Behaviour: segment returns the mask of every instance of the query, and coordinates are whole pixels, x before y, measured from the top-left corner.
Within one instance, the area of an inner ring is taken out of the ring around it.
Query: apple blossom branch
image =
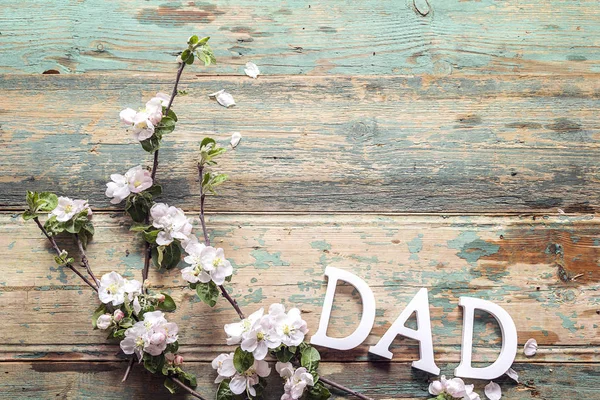
[[[77,244],[80,253],[81,261],[90,276],[96,284],[97,285],[98,284],[98,280],[93,273],[89,264],[89,260],[88,259],[85,251],[83,247],[83,244],[79,235],[75,233],[75,240]]]
[[[172,92],[171,96],[167,105],[165,115],[167,115],[170,110],[177,93],[178,86],[184,69],[186,64],[185,62],[181,62],[177,73],[175,83]],[[143,283],[148,277],[149,270],[151,257],[152,247],[150,243],[146,241],[146,251],[144,263],[144,268],[142,274]],[[156,173],[158,168],[159,158],[158,160],[159,152],[158,148],[154,153],[153,161],[153,165],[151,173],[151,177],[153,182],[155,182]],[[147,215],[145,223],[148,224],[149,222],[149,215]]]
[[[59,257],[63,254],[56,242],[54,238],[48,234],[48,233],[37,217],[33,218],[39,228],[46,237],[50,242],[53,248]],[[95,291],[98,292],[98,289],[96,285],[92,284],[92,282],[82,274],[70,263],[64,264],[69,268],[76,274],[89,286]],[[96,281],[92,274],[91,275],[91,270],[88,269],[88,271],[94,280],[96,283]]]
[[[202,183],[204,179],[204,169],[202,164],[198,162],[198,169],[200,184],[200,193],[201,201],[200,214],[199,216],[206,246],[210,246],[210,241],[205,221],[204,205],[206,194],[203,192]],[[319,376],[319,380],[328,385],[337,389],[345,392],[363,400],[372,400],[372,399],[353,390],[343,385],[337,383],[326,378]],[[219,285],[219,287],[223,296],[233,307],[241,320],[246,319],[236,300],[232,298],[223,285]]]

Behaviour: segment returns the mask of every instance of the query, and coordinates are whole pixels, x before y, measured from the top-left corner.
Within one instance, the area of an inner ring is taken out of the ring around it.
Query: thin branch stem
[[[191,388],[186,385],[177,378],[175,377],[170,377],[171,380],[183,389],[193,396],[197,398],[202,400],[206,400],[205,398],[201,396],[198,392],[195,391]]]
[[[53,237],[48,234],[48,233],[39,220],[39,218],[35,217],[34,220],[42,232],[47,238],[50,242],[53,248],[59,257],[61,256],[61,251]],[[89,286],[95,291],[98,291],[97,287],[92,284],[88,279],[69,263],[64,264],[69,268],[76,274]]]
[[[131,371],[134,363],[135,361],[135,356],[132,355],[129,361],[128,366],[123,377],[121,382],[125,382],[128,378]]]
[[[88,259],[85,251],[83,247],[83,244],[78,234],[75,234],[75,239],[80,252],[81,260],[82,263],[86,269],[89,275],[96,284],[97,287],[98,285],[98,280],[93,273],[89,264],[89,260]]]
[[[367,400],[374,400],[353,390],[335,382],[321,376],[319,376],[319,380],[324,383],[337,389],[338,389],[355,396],[360,399]]]
[[[170,111],[171,107],[176,96],[179,83],[184,69],[186,64],[182,62],[179,67],[177,74],[176,79],[168,105],[167,104],[165,115]],[[150,243],[146,242],[146,251],[144,263],[144,267],[142,271],[142,281],[144,282],[147,280],[149,272],[152,249]],[[153,183],[155,183],[157,168],[158,170],[159,156],[159,150],[157,149],[154,153],[153,164],[151,176]],[[146,225],[149,223],[149,216],[147,216],[145,221]]]
[[[245,319],[245,317],[238,304],[236,300],[232,298],[223,285],[220,285],[219,287],[222,293],[223,297],[225,297],[236,311],[240,319]]]

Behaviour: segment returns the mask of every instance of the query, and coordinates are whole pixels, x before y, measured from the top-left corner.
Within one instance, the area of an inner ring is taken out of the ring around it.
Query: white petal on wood
[[[501,387],[497,384],[493,382],[490,382],[489,384],[485,386],[484,392],[488,399],[493,400],[500,400],[502,396],[501,393]]]
[[[506,375],[512,379],[516,382],[519,383],[519,378],[517,372],[515,371],[511,368],[509,368],[509,369],[506,373]]]
[[[255,64],[251,62],[247,62],[244,70],[247,76],[252,77],[250,78],[256,79],[260,73],[260,71],[256,64]]]
[[[230,94],[223,89],[211,94],[209,94],[209,98],[215,98],[219,104],[227,108],[234,106],[236,104],[231,94]]]
[[[524,348],[524,353],[527,357],[531,357],[535,355],[537,351],[538,345],[536,340],[534,339],[530,339],[525,343]]]
[[[236,132],[232,134],[232,135],[230,143],[233,149],[234,148],[239,144],[239,143],[241,139],[241,134],[238,132]]]

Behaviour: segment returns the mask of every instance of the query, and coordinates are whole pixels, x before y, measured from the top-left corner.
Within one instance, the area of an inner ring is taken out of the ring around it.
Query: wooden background
[[[73,273],[54,267],[51,251],[33,224],[20,221],[26,190],[48,190],[91,201],[97,233],[88,251],[94,269],[101,274],[114,269],[139,280],[142,264],[140,239],[130,234],[121,208],[111,206],[102,189],[111,174],[151,160],[120,126],[117,113],[124,107],[137,107],[157,91],[170,91],[176,71],[175,55],[190,34],[209,35],[220,64],[205,70],[195,65],[185,71],[182,86],[189,94],[174,101],[181,124],[164,142],[158,179],[166,191],[163,200],[197,216],[199,199],[193,158],[201,138],[208,134],[225,142],[235,130],[243,134],[241,145],[224,157],[220,168],[232,178],[208,204],[210,235],[236,266],[231,290],[247,313],[277,301],[299,306],[314,333],[325,291],[324,268],[328,265],[347,269],[366,279],[376,293],[378,313],[374,330],[362,347],[350,352],[323,351],[322,373],[377,399],[425,399],[430,377],[409,367],[419,352],[413,341],[397,339],[391,363],[367,356],[368,345],[374,344],[420,287],[429,288],[436,359],[444,374],[451,375],[460,358],[461,323],[458,296],[469,295],[493,300],[508,310],[518,327],[520,345],[533,336],[541,344],[537,357],[526,359],[520,350],[515,367],[525,385],[499,379],[506,399],[599,399],[600,229],[598,218],[600,112],[600,6],[596,0],[408,0],[252,1],[0,0],[0,248],[2,252],[0,283],[0,399],[169,399],[160,382],[136,367],[127,384],[119,384],[127,363],[88,320],[98,301]],[[214,310],[198,302],[176,272],[151,272],[151,282],[174,295],[180,308],[171,318],[180,324],[182,349],[188,368],[199,375],[199,391],[211,399],[215,390],[210,360],[227,349],[222,325],[237,318],[223,299]],[[339,290],[332,319],[332,335],[352,332],[360,302],[348,287]],[[478,315],[475,359],[484,363],[498,353],[498,328],[492,319]],[[238,106],[225,110],[206,95],[223,88],[234,94]],[[243,75],[243,65],[251,59],[264,73],[255,81]],[[281,392],[274,389],[268,399],[278,399]],[[72,243],[60,242],[74,253]]]

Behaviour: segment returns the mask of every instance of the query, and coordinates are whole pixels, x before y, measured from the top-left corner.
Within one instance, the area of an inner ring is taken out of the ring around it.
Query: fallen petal
[[[234,148],[239,144],[239,143],[241,139],[241,134],[238,132],[236,132],[232,134],[232,135],[230,143],[233,149]]]
[[[260,73],[260,71],[256,64],[255,64],[251,62],[247,62],[244,70],[247,76],[252,77],[250,78],[256,79]]]
[[[538,345],[536,340],[532,338],[527,341],[524,346],[524,354],[528,357],[534,356],[535,355],[537,351]]]
[[[512,379],[516,382],[519,383],[518,376],[517,372],[515,371],[511,368],[509,368],[509,369],[506,373],[506,375]]]
[[[234,106],[236,104],[231,94],[230,94],[223,89],[219,91],[208,95],[211,98],[215,98],[219,104],[227,108]]]
[[[488,399],[493,400],[500,400],[501,398],[501,387],[497,384],[493,382],[490,382],[489,384],[485,386],[484,392]]]

